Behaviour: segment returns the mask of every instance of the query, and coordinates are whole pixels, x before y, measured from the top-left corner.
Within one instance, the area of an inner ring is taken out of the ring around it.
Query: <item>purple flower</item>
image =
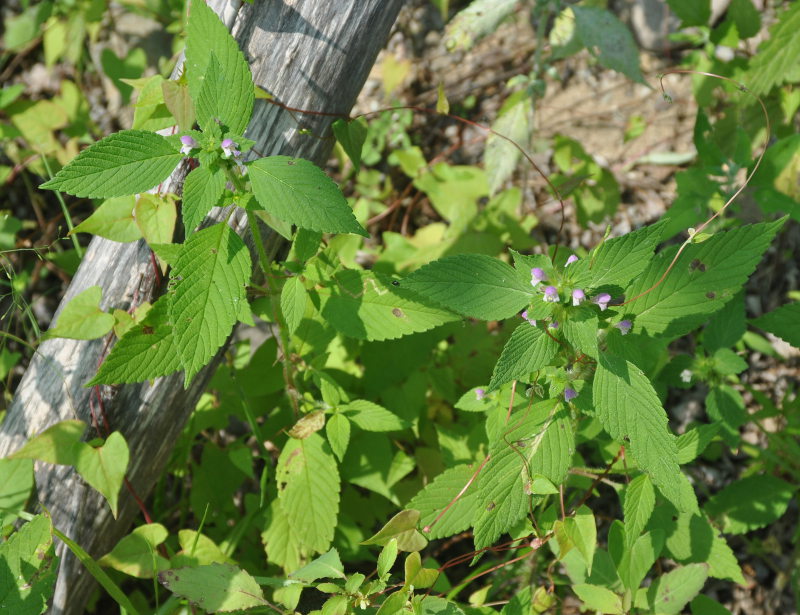
[[[565,264],[565,268],[571,264],[579,260],[580,259],[574,254],[569,256]]]
[[[564,392],[564,397],[565,401],[569,402],[570,401],[577,397],[578,395],[577,391],[569,387],[567,387]]]
[[[486,393],[484,388],[477,388],[475,391],[476,399],[479,401],[483,399],[484,399]]]
[[[610,294],[606,293],[602,293],[593,298],[593,302],[599,306],[601,310],[607,309],[608,303],[612,300]]]
[[[613,325],[618,328],[622,335],[625,335],[629,333],[632,327],[632,322],[629,320],[623,320]]]
[[[584,291],[580,289],[574,289],[572,292],[572,302],[573,306],[577,306],[581,304],[586,298]]]
[[[544,290],[544,295],[543,300],[547,302],[559,302],[559,297],[557,289],[553,286],[547,286]]]
[[[230,138],[227,138],[222,141],[221,146],[223,153],[223,157],[228,158],[232,156],[237,159],[242,153],[237,149],[238,145]]]
[[[537,321],[535,319],[529,318],[527,310],[526,310],[521,313],[522,318],[526,320],[527,322],[533,326],[536,326]]]
[[[187,155],[191,152],[192,149],[200,147],[199,145],[193,137],[188,135],[180,136],[180,140],[182,144],[180,151],[182,154]]]
[[[541,282],[547,279],[547,277],[543,269],[536,267],[531,269],[531,283],[533,287],[537,286]]]
[[[558,321],[554,320],[549,324],[549,327],[553,329],[557,329],[559,326],[559,325]]]

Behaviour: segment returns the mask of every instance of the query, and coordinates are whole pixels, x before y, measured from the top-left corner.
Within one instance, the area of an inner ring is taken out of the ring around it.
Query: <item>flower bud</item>
[[[569,402],[570,401],[577,397],[578,395],[577,391],[569,387],[567,387],[564,392],[564,397],[565,401]]]
[[[580,259],[574,254],[569,256],[565,264],[565,268],[571,264],[579,260]]]
[[[486,394],[485,389],[481,388],[477,388],[475,391],[476,398],[478,401],[483,400]]]

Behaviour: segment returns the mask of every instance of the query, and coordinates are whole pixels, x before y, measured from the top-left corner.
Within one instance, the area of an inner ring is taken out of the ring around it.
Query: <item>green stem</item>
[[[56,190],[55,193],[61,207],[68,228],[70,232],[74,230],[74,226],[68,209],[60,191]],[[74,248],[79,258],[83,259],[83,251],[78,241],[77,236],[73,234],[74,235],[70,235]],[[53,174],[51,170],[46,156],[42,154],[41,158],[49,177],[52,178]]]

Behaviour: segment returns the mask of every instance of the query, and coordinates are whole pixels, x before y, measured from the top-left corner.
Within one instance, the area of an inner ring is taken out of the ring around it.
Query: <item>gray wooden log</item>
[[[349,113],[404,0],[259,0],[252,5],[225,4],[224,0],[214,0],[212,5],[231,29],[251,65],[255,83],[287,106],[345,114]],[[93,376],[103,355],[105,340],[81,341],[53,338],[42,343],[25,373],[0,430],[0,458],[18,450],[27,439],[60,420],[79,418],[90,424],[90,391],[82,385]],[[138,494],[145,498],[163,471],[175,442],[224,351],[222,347],[215,360],[195,378],[187,391],[182,386],[182,373],[157,379],[153,385],[146,383],[121,386],[103,401],[111,429],[123,432],[132,453],[127,476]],[[139,509],[125,488],[120,495],[119,516],[115,521],[101,495],[87,486],[72,468],[36,463],[36,479],[39,501],[51,512],[54,524],[95,557],[105,554],[125,534]],[[54,318],[69,300],[87,288],[98,284],[103,290],[103,308],[118,307],[126,310],[134,302],[151,299],[156,289],[150,251],[143,242],[121,244],[95,237]],[[246,136],[257,142],[255,149],[263,155],[281,154],[302,157],[322,165],[331,151],[332,139],[319,139],[316,135],[329,135],[332,116],[300,115],[303,124],[313,135],[301,134],[293,115],[272,104],[257,100],[254,115]],[[57,551],[63,556],[51,613],[82,613],[94,581],[81,565],[60,544]],[[187,170],[178,169],[169,180],[166,190],[177,191]],[[272,236],[267,245],[273,256],[282,245],[279,238]],[[241,216],[235,216],[232,225],[241,233],[244,226]]]

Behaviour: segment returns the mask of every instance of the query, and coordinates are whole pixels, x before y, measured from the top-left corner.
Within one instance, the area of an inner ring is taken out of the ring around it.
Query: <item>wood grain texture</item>
[[[347,114],[352,106],[404,0],[257,0],[253,5],[215,1],[210,3],[232,30],[252,67],[255,83],[287,106]],[[25,374],[0,429],[0,458],[15,451],[30,437],[61,420],[77,418],[91,424],[90,399],[96,392],[83,386],[94,374],[106,350],[106,340],[81,341],[54,338],[41,343]],[[166,465],[175,442],[226,347],[222,348],[213,362],[197,376],[187,391],[182,388],[182,372],[148,383],[103,388],[103,404],[112,430],[122,431],[132,452],[128,476],[139,496],[146,497]],[[36,477],[39,501],[51,512],[55,525],[96,557],[103,555],[126,533],[139,508],[125,488],[120,495],[119,519],[113,520],[107,503],[70,468],[36,463]],[[126,308],[159,295],[149,248],[142,242],[122,244],[95,237],[55,316],[54,323],[66,303],[89,286],[99,285],[103,290],[102,308]],[[257,142],[255,149],[262,155],[293,155],[324,164],[333,142],[329,135],[333,117],[292,113],[258,99],[247,136]],[[51,613],[81,613],[95,581],[60,544],[59,553],[63,557]],[[187,169],[179,168],[161,189],[178,193]],[[283,247],[280,239],[272,235],[266,245],[272,257]],[[235,215],[231,225],[246,236],[244,216]],[[214,212],[207,223],[219,220],[222,212]],[[309,129],[314,135],[300,134],[300,128]],[[90,428],[86,438],[98,435]]]

